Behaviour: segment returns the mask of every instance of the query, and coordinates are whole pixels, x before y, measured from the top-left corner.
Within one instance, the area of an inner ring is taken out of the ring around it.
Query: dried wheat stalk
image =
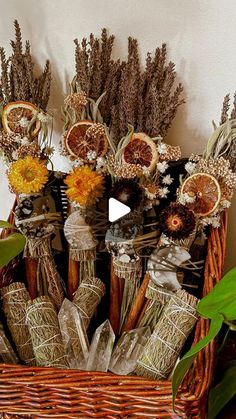
[[[29,41],[26,41],[25,48],[23,50],[21,30],[18,21],[14,20],[15,32],[15,40],[11,42],[12,54],[7,60],[6,58],[5,51],[3,47],[0,48],[1,72],[1,85],[0,96],[4,103],[20,100],[29,101],[35,104],[44,110],[46,109],[49,98],[50,92],[51,73],[48,60],[46,63],[43,72],[39,77],[34,77],[34,65],[31,54]]]

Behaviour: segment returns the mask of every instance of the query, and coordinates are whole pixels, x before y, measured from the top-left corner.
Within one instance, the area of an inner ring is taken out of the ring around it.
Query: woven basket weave
[[[85,372],[70,370],[61,370],[53,368],[26,367],[17,365],[10,365],[0,364],[0,417],[5,419],[10,418],[74,418],[104,418],[108,419],[117,418],[195,418],[206,418],[206,407],[208,391],[212,379],[215,361],[216,343],[212,341],[206,348],[201,351],[187,375],[176,400],[176,413],[172,411],[171,381],[155,381],[133,376],[118,376],[109,373],[91,372]],[[205,267],[203,295],[207,294],[222,277],[226,246],[227,215],[226,211],[222,217],[220,229],[211,229],[208,241],[208,247]],[[207,334],[209,326],[209,321],[200,318],[196,324],[194,343]]]

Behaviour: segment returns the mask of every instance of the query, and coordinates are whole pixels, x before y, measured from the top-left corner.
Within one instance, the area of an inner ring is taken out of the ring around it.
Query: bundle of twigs
[[[35,104],[44,110],[46,109],[50,94],[51,73],[49,63],[49,61],[47,60],[43,71],[39,77],[34,77],[34,64],[32,59],[29,41],[26,41],[25,48],[23,50],[21,30],[18,21],[14,20],[15,32],[15,41],[11,41],[12,51],[12,55],[8,58],[7,58],[3,47],[0,48],[1,70],[0,99],[6,103],[20,100],[29,101]]]

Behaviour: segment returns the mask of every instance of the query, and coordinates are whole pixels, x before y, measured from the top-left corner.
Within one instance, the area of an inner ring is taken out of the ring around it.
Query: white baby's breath
[[[79,158],[77,159],[72,162],[72,166],[75,167],[80,167],[84,165],[84,163],[82,159]]]
[[[157,169],[160,173],[164,173],[168,168],[168,163],[164,161],[162,162],[158,162],[157,165]]]
[[[194,203],[196,198],[195,196],[191,196],[187,193],[182,193],[179,197],[179,203],[183,204],[182,205]]]
[[[97,170],[102,169],[103,169],[106,164],[106,162],[105,158],[101,157],[98,157],[96,161],[96,168]]]
[[[164,188],[160,188],[158,191],[158,194],[160,198],[166,198],[168,193],[169,193],[169,189],[166,187],[162,187]]]
[[[96,159],[97,155],[96,151],[89,151],[87,154],[87,159],[90,161],[92,161]]]
[[[165,176],[164,176],[162,180],[162,183],[167,185],[171,185],[173,181],[173,179],[169,174]]]
[[[196,167],[196,163],[194,163],[190,161],[186,163],[185,166],[186,171],[190,174],[192,174],[194,171]]]
[[[165,154],[167,152],[167,148],[166,144],[162,143],[159,143],[157,147],[157,149],[160,155],[161,154]]]
[[[28,126],[30,121],[27,121],[29,120],[25,117],[22,117],[19,122],[19,125],[23,128],[29,127]]]
[[[39,112],[37,116],[38,120],[44,123],[45,123],[49,122],[49,116],[46,114],[42,112]]]

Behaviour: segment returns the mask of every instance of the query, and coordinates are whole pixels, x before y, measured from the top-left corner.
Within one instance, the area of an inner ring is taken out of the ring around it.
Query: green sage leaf
[[[236,298],[236,268],[229,271],[213,289],[213,290],[200,301],[198,305],[197,310],[200,315],[205,318],[213,319],[219,314],[223,315],[223,316],[226,321],[236,320],[236,306],[235,302]]]
[[[8,228],[13,228],[13,225],[5,221],[1,220],[0,221],[0,227],[1,229]]]
[[[25,241],[26,241],[23,235],[19,233],[14,233],[5,238],[0,240],[0,268],[1,268],[6,265],[23,250],[25,245]]]

